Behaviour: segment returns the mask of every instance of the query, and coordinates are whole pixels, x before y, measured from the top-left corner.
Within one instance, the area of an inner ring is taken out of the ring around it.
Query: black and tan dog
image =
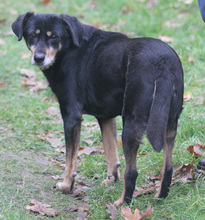
[[[120,33],[106,32],[81,23],[74,17],[67,15],[43,14],[35,14],[30,12],[19,16],[12,26],[13,31],[17,35],[19,42],[23,36],[32,54],[31,63],[40,67],[47,79],[52,90],[58,99],[64,124],[66,147],[66,159],[65,178],[63,182],[57,183],[56,187],[64,192],[73,192],[74,184],[77,168],[77,155],[80,137],[82,114],[89,114],[96,117],[101,128],[106,161],[108,166],[108,175],[104,185],[119,179],[119,161],[117,153],[116,130],[115,117],[122,114],[123,124],[122,140],[126,163],[124,174],[124,189],[120,199],[113,204],[118,208],[125,202],[130,203],[138,174],[136,167],[136,157],[143,133],[146,131],[149,140],[154,149],[158,152],[163,148],[164,154],[163,176],[160,189],[157,195],[158,199],[167,197],[172,176],[172,151],[177,131],[177,122],[182,109],[183,99],[183,72],[180,60],[172,48],[159,40],[148,38],[131,39]]]

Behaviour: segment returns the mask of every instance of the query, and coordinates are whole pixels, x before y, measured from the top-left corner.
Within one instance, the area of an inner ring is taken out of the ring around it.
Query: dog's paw
[[[116,200],[113,204],[113,206],[117,209],[118,209],[124,204],[124,200],[120,198],[121,199]]]
[[[102,183],[101,185],[104,187],[106,187],[111,184],[115,182],[115,177],[113,175],[109,175]]]
[[[64,193],[71,193],[71,191],[70,187],[71,189],[70,185],[64,182],[58,182],[56,185],[56,189],[63,192]]]

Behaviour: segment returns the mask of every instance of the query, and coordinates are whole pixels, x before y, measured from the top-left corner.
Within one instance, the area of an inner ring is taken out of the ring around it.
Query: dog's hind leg
[[[138,174],[136,167],[136,163],[137,153],[141,140],[142,135],[144,132],[145,128],[142,124],[138,123],[132,117],[132,119],[124,121],[122,137],[123,145],[123,149],[125,157],[126,164],[124,172],[124,188],[120,199],[116,200],[114,204],[115,207],[118,208],[125,203],[129,204],[131,202],[133,193],[135,188],[135,185]]]
[[[76,122],[75,125],[71,125],[73,124],[65,121],[64,122],[65,137],[66,143],[66,159],[65,176],[63,182],[60,182],[56,184],[56,188],[59,190],[64,192],[65,193],[72,193],[74,189],[75,178],[77,174],[77,163],[78,149],[80,140],[80,136],[81,122]]]
[[[116,128],[116,121],[114,117],[113,119],[109,119],[105,120],[98,119],[98,120],[101,130],[103,140],[103,144],[105,153],[105,158],[107,165],[107,177],[102,183],[102,185],[106,186],[110,183],[116,182],[120,177],[119,170],[120,163],[119,161],[117,149],[117,145]]]
[[[169,188],[171,184],[172,176],[173,172],[172,159],[172,152],[174,145],[176,135],[177,131],[177,122],[168,122],[167,130],[166,135],[165,145],[163,148],[164,157],[164,161],[162,171],[162,178],[160,188],[156,195],[154,196],[157,198],[166,198],[169,192]]]

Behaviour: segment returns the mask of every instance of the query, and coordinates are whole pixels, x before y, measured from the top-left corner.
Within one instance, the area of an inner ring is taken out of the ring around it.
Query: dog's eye
[[[36,38],[37,34],[34,32],[29,34],[29,38],[33,39]]]
[[[53,33],[50,37],[50,39],[55,40],[59,39],[58,38],[58,36],[54,34]]]

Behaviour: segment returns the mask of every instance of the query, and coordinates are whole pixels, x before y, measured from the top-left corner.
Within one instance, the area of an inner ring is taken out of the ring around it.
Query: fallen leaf
[[[60,176],[58,175],[54,176],[52,176],[52,179],[56,180],[60,180],[64,179],[63,175]]]
[[[149,9],[154,7],[158,1],[159,0],[149,0],[146,5],[147,8]]]
[[[159,36],[159,39],[167,43],[173,42],[175,40],[171,37],[167,36]]]
[[[82,205],[69,205],[66,210],[70,213],[73,212],[84,212],[89,210],[90,208],[90,207],[84,204],[80,204]]]
[[[141,216],[140,215],[139,209],[138,212],[136,209],[134,214],[133,215],[130,208],[128,207],[122,207],[121,210],[121,214],[125,220],[140,220]]]
[[[42,112],[45,114],[54,115],[52,116],[56,115],[60,115],[60,113],[59,109],[56,108],[52,106],[50,107],[46,110]]]
[[[90,155],[97,152],[101,152],[99,151],[103,148],[100,146],[96,146],[92,147],[87,147],[82,150],[79,150],[78,153],[78,157],[79,157],[83,154]]]
[[[30,78],[22,80],[21,84],[23,84],[21,85],[25,87],[29,86],[33,86],[37,83],[36,82],[35,78]]]
[[[45,90],[48,86],[48,85],[41,82],[37,82],[28,90],[31,92],[39,92],[41,90]]]
[[[50,3],[50,0],[42,0],[41,2],[46,5],[46,4]]]
[[[173,173],[174,182],[171,184],[174,184],[178,182],[182,182],[185,183],[190,180],[195,180],[197,176],[195,175],[194,174],[194,161],[190,164],[185,164],[175,169]]]
[[[160,187],[160,183],[159,181],[155,183],[151,182],[148,184],[143,185],[140,187],[136,187],[136,190],[138,191],[134,191],[133,196],[133,197],[137,197],[148,194],[155,192],[157,189],[158,191]]]
[[[184,102],[190,101],[193,97],[193,96],[191,92],[185,92],[183,98]]]
[[[57,152],[64,153],[65,155],[66,151],[66,147],[64,146],[62,147],[58,147],[54,150]]]
[[[36,212],[44,216],[45,215],[49,216],[53,216],[53,217],[57,215],[58,215],[58,211],[55,210],[49,207],[51,206],[47,204],[42,204],[42,203],[34,199],[33,200],[32,198],[30,203],[34,205],[29,206],[31,205],[27,205],[26,208],[26,210],[30,210],[34,212]]]
[[[197,144],[193,145],[192,145],[187,148],[188,151],[192,154],[196,155],[197,157],[201,156],[205,156],[205,152],[200,151],[203,150],[205,150],[205,145]]]
[[[17,68],[20,72],[23,76],[24,75],[29,78],[35,78],[36,80],[36,72],[33,70],[22,68],[23,69]]]
[[[92,144],[94,141],[92,139],[88,138],[89,139],[85,139],[82,141],[88,145],[88,146]]]
[[[0,87],[6,87],[8,85],[4,82],[0,81]]]
[[[151,173],[150,174],[147,178],[148,180],[153,181],[159,181],[163,178],[162,177],[161,173],[160,173],[156,175],[155,175]]]
[[[110,219],[114,219],[121,213],[113,206],[115,205],[109,204],[107,204],[107,207],[106,212],[110,214]]]
[[[188,62],[190,63],[194,63],[195,61],[195,59],[191,56],[188,57]]]
[[[0,21],[0,25],[1,24],[6,22],[6,19],[1,19]]]
[[[142,216],[140,220],[146,219],[152,217],[153,215],[153,207],[152,206],[148,206],[146,210],[142,211],[141,215],[142,213]]]
[[[52,147],[56,148],[63,145],[62,141],[63,137],[64,136],[58,137],[60,138],[54,137],[54,134],[52,133],[47,133],[41,134],[37,133],[37,137],[43,141],[45,141],[49,142]]]
[[[121,211],[121,215],[123,216],[125,220],[143,220],[153,216],[153,207],[149,206],[150,207],[146,207],[148,208],[140,213],[140,210],[136,209],[135,208],[134,214],[132,214],[131,209],[128,207],[122,207]]]

